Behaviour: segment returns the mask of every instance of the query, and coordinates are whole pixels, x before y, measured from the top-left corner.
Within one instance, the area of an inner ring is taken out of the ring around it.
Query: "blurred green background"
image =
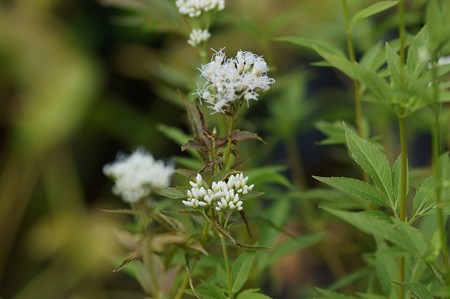
[[[153,0],[5,0],[0,2],[0,298],[142,298],[138,285],[124,274],[111,272],[115,265],[111,257],[119,251],[112,228],[125,224],[127,218],[108,215],[99,209],[125,206],[110,191],[111,184],[102,173],[103,165],[113,160],[118,151],[129,152],[139,146],[145,147],[157,157],[166,159],[181,154],[178,146],[163,134],[160,124],[177,127],[187,133],[188,126],[179,94],[190,94],[195,90],[200,60],[195,50],[186,43],[188,30],[173,1]],[[270,144],[253,157],[253,163],[301,163],[286,158],[285,151],[291,150],[290,156],[305,160],[303,174],[292,173],[293,179],[303,180],[304,188],[312,185],[309,174],[328,175],[341,166],[331,149],[321,149],[314,143],[322,137],[313,128],[313,123],[320,119],[353,121],[351,82],[333,70],[312,68],[308,64],[318,59],[312,52],[272,41],[272,37],[293,35],[324,39],[344,49],[345,37],[340,0],[235,0],[226,2],[226,9],[214,16],[209,47],[216,49],[225,47],[228,55],[233,56],[238,49],[249,50],[264,56],[279,87],[274,87],[266,102],[260,101],[252,105],[242,126],[263,136]],[[392,15],[384,14],[360,25],[353,33],[357,50],[360,54],[376,41],[388,38],[395,21]],[[410,1],[410,24],[420,23],[420,11],[425,1]],[[297,285],[299,280],[312,280],[297,270],[286,284]],[[350,1],[353,12],[377,1]],[[299,270],[305,261],[297,261]]]

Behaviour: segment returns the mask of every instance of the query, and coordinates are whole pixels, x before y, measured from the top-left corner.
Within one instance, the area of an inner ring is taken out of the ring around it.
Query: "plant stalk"
[[[223,168],[224,170],[228,169],[228,164],[232,149],[232,143],[233,123],[233,116],[227,115],[226,114],[227,133],[228,138],[227,145],[225,152],[225,155],[223,164]]]
[[[442,256],[444,269],[446,286],[449,286],[450,263],[449,260],[448,249],[445,226],[446,219],[442,207],[442,183],[441,168],[439,162],[439,158],[441,150],[440,125],[440,114],[441,108],[439,96],[439,83],[437,79],[437,71],[434,66],[432,69],[432,74],[433,80],[432,80],[434,103],[433,110],[435,118],[432,130],[432,163],[433,173],[435,180],[435,197],[437,220],[440,241],[441,243]]]
[[[154,270],[152,259],[152,254],[150,251],[150,245],[149,247],[150,240],[150,236],[147,231],[148,220],[149,214],[148,216],[148,211],[145,203],[145,199],[141,199],[139,202],[132,204],[132,209],[136,216],[138,223],[139,223],[144,240],[143,239],[144,244],[143,251],[143,261],[149,274],[150,279],[151,283],[152,293],[154,299],[159,299],[160,297],[159,291],[159,287],[156,276],[153,270]]]
[[[231,274],[230,270],[228,254],[225,241],[224,236],[218,232],[221,243],[222,250],[224,259],[226,273],[227,279],[227,286],[228,298],[231,299],[233,298],[233,295],[231,281]]]
[[[400,142],[401,152],[401,166],[400,189],[400,197],[399,216],[401,221],[406,222],[406,211],[407,189],[407,152],[408,154],[405,123],[405,119],[403,115],[397,115],[399,119]],[[399,51],[400,61],[400,87],[404,88],[404,74],[405,52],[405,7],[404,0],[399,0],[398,5],[398,9],[399,27],[398,31],[400,47]],[[405,258],[400,256],[398,265],[399,269],[398,276],[399,282],[398,299],[404,299],[405,291],[403,284],[405,280]],[[401,102],[405,101],[404,100],[403,96],[400,101]],[[406,112],[404,111],[399,111],[403,114]]]
[[[407,143],[405,123],[405,118],[399,116],[400,145],[401,149],[401,164],[400,187],[400,195],[399,216],[400,220],[404,222],[406,221],[406,212],[407,190],[407,151]],[[405,260],[403,256],[399,260],[399,283],[400,283],[398,295],[398,299],[403,299],[405,292],[403,284],[405,279]]]
[[[360,90],[359,83],[356,79],[352,79],[354,99],[355,113],[357,132],[359,137],[363,138],[364,133],[363,128],[363,118],[361,100],[361,95]],[[343,10],[344,18],[346,29],[346,36],[348,55],[351,62],[354,63],[356,62],[356,59],[354,47],[352,39],[352,29],[349,16],[347,0],[343,0]],[[367,175],[365,175],[365,180],[367,179]]]

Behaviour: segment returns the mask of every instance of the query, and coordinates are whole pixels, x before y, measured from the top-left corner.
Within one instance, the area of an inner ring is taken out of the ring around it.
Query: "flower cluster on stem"
[[[114,180],[115,184],[112,190],[117,195],[121,196],[125,202],[134,203],[148,196],[154,190],[160,190],[169,186],[171,176],[175,170],[173,165],[166,165],[162,160],[155,160],[151,154],[142,149],[138,149],[129,156],[119,155],[116,161],[104,166],[103,172]]]
[[[204,29],[193,29],[190,34],[187,43],[194,47],[195,47],[205,42],[209,39],[211,35],[208,30]]]
[[[241,211],[243,209],[242,204],[241,196],[246,194],[253,189],[254,185],[247,185],[248,177],[244,177],[243,172],[235,175],[230,176],[227,181],[214,181],[209,188],[203,179],[201,174],[197,174],[195,181],[191,181],[190,184],[193,187],[187,191],[187,200],[183,200],[182,202],[185,206],[193,208],[204,207],[213,205],[216,211],[235,210]]]
[[[204,12],[215,10],[223,10],[225,6],[225,0],[176,0],[176,4],[180,13],[180,14],[187,15],[192,18],[193,17],[198,17]]]
[[[275,80],[267,76],[268,68],[264,58],[248,51],[238,51],[236,57],[227,59],[222,49],[214,54],[210,63],[202,65],[200,69],[201,76],[207,80],[202,88],[198,88],[197,93],[202,100],[204,100],[215,113],[230,114],[230,110],[240,104],[241,100],[247,100],[247,106],[250,100],[258,100],[259,93],[268,90]]]

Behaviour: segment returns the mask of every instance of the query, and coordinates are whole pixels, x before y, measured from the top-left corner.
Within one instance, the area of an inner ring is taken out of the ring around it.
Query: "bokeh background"
[[[118,208],[126,206],[109,191],[112,184],[102,173],[103,165],[115,159],[117,151],[127,153],[140,146],[150,150],[157,158],[182,160],[185,155],[170,137],[170,126],[189,134],[189,128],[180,95],[190,95],[196,88],[200,56],[186,42],[187,26],[172,0],[2,0],[0,4],[0,297],[21,299],[38,298],[143,298],[138,285],[125,274],[112,272],[118,261],[114,257],[121,252],[111,228],[126,225],[127,217],[104,213],[100,208]],[[214,15],[209,48],[223,49],[232,57],[239,49],[252,51],[264,56],[271,68],[270,76],[278,80],[273,90],[263,99],[250,107],[241,127],[259,133],[269,145],[241,150],[252,154],[252,165],[287,165],[284,174],[301,188],[308,189],[317,185],[309,176],[356,173],[349,164],[342,147],[318,145],[323,136],[314,126],[320,119],[332,121],[353,119],[351,82],[335,70],[310,66],[318,58],[313,52],[274,41],[276,36],[302,36],[326,40],[345,50],[345,33],[340,0],[228,0],[224,11]],[[267,290],[279,298],[296,298],[297,290],[312,285],[329,286],[342,269],[329,269],[313,251],[293,254],[271,269],[278,283],[268,282]],[[355,45],[359,54],[375,43],[395,36],[395,14],[386,12],[360,24],[354,31]],[[363,249],[354,245],[363,236],[331,222],[332,234],[328,242],[347,260],[345,272],[357,267],[362,261],[356,257]],[[396,154],[396,136],[388,113],[380,107],[369,109],[365,116],[374,124],[374,133],[385,133],[391,160]],[[411,162],[418,166],[428,165],[428,135],[419,133]],[[425,0],[408,1],[409,28],[420,28]],[[302,233],[302,214],[291,213],[285,227]],[[375,2],[349,0],[352,12]],[[411,130],[424,131],[417,122],[411,124]]]

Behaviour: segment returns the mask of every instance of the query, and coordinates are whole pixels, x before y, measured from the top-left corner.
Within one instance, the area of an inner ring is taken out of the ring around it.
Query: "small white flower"
[[[115,182],[113,189],[114,193],[122,197],[124,201],[131,203],[136,202],[150,194],[152,190],[158,190],[163,189],[169,186],[171,176],[174,171],[173,165],[165,165],[163,161],[159,160],[155,160],[151,154],[141,149],[137,149],[132,155],[128,156],[120,155],[115,162],[108,164],[103,167],[104,174],[112,178]]]
[[[259,93],[268,90],[275,80],[267,76],[268,66],[263,58],[247,51],[238,51],[236,57],[227,59],[222,49],[213,55],[210,63],[200,66],[201,76],[205,78],[206,82],[202,88],[198,88],[196,93],[200,98],[200,100],[204,100],[215,113],[221,113],[225,114],[231,105],[242,99],[247,101],[247,106],[250,100],[258,100]]]
[[[215,205],[215,210],[219,211],[230,210],[236,210],[240,211],[243,210],[241,196],[246,194],[253,189],[254,185],[247,186],[248,177],[244,177],[243,172],[235,175],[230,176],[227,181],[217,181],[212,182],[210,189],[203,180],[201,175],[197,174],[195,182],[191,181],[190,184],[193,188],[187,191],[187,200],[183,200],[182,202],[185,206],[193,208]]]
[[[190,17],[199,17],[203,12],[207,12],[213,10],[223,10],[225,6],[225,0],[176,0],[176,4],[180,13],[186,15]]]
[[[211,35],[207,29],[201,30],[203,29],[193,29],[191,33],[189,35],[188,44],[194,47],[198,46],[199,45],[204,42],[205,42],[209,39]]]

